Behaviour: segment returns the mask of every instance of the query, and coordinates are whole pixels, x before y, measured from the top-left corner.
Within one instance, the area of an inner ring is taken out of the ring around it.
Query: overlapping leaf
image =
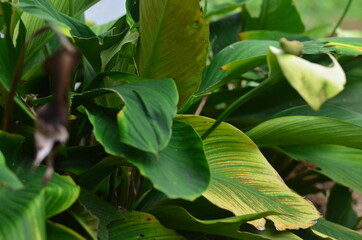
[[[202,71],[206,64],[206,59],[209,43],[209,32],[208,27],[203,17],[203,13],[200,9],[199,0],[186,0],[182,1],[176,0],[150,0],[146,1],[140,1],[140,45],[138,51],[138,69],[141,76],[153,78],[162,78],[166,77],[173,78],[177,85],[179,91],[180,99],[178,106],[181,108],[198,88],[200,84]]]
[[[307,201],[289,189],[284,183],[278,174],[267,161],[261,153],[256,145],[244,134],[237,129],[223,122],[219,127],[214,130],[204,141],[205,147],[205,151],[211,170],[211,182],[209,187],[203,195],[210,201],[216,205],[232,212],[237,216],[242,215],[267,211],[274,211],[284,214],[288,214],[288,216],[270,216],[265,218],[273,221],[277,229],[281,230],[301,228],[306,228],[314,224],[314,220],[319,219],[319,214],[315,208]],[[187,116],[179,116],[177,119],[184,121],[194,127],[197,132],[201,135],[210,127],[214,120],[205,117]],[[250,222],[255,226],[263,229],[265,222],[264,218]]]
[[[312,231],[317,235],[324,237],[329,237],[336,240],[353,240],[362,239],[362,238],[361,234],[357,232],[334,223],[328,221],[324,219],[319,219],[317,224],[312,227]]]

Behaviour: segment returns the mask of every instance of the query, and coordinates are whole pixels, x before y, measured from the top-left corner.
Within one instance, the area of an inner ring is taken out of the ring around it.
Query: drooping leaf
[[[353,189],[362,195],[362,178],[361,174],[362,164],[362,150],[336,145],[303,145],[299,146],[281,146],[282,151],[291,157],[298,160],[306,160],[315,164],[322,169],[320,173],[327,176],[336,182]]]
[[[93,194],[82,189],[78,200],[80,204],[84,207],[86,211],[94,216],[99,219],[98,230],[98,239],[103,240],[109,240],[109,231],[107,227],[111,222],[123,219],[125,218],[125,215],[107,202],[102,200]],[[90,229],[93,226],[88,226],[89,230],[94,231]],[[81,220],[83,221],[86,219],[82,218]],[[84,224],[87,222],[83,222]],[[77,220],[80,221],[80,219]]]
[[[273,215],[278,213],[271,212],[257,213],[226,218],[221,219],[205,220],[201,220],[196,218],[183,208],[178,206],[168,205],[162,205],[159,207],[153,208],[149,211],[158,218],[162,224],[163,224],[167,227],[179,230],[193,231],[200,232],[233,238],[234,239],[248,239],[252,240],[267,239],[252,233],[244,232],[239,231],[240,225],[249,221],[255,220],[261,218]]]
[[[176,231],[163,227],[155,217],[147,213],[139,212],[124,212],[126,219],[115,221],[111,223],[108,227],[109,231],[109,239],[112,240],[125,239],[129,240],[144,239],[150,240],[155,239],[180,240],[184,240],[186,239],[176,233]]]
[[[357,240],[362,239],[362,235],[359,233],[350,229],[337,224],[333,223],[321,218],[322,219],[319,219],[317,224],[312,227],[312,230],[315,234],[320,235],[323,237],[327,236],[333,239],[344,240]]]
[[[81,110],[86,113],[94,128],[95,137],[104,147],[106,152],[119,156],[125,157],[140,170],[143,175],[151,180],[155,188],[163,192],[170,198],[182,198],[192,200],[201,195],[206,189],[209,183],[210,174],[207,162],[203,150],[202,141],[195,131],[189,126],[183,123],[173,122],[172,135],[170,141],[167,147],[156,155],[151,153],[143,152],[138,151],[124,144],[119,141],[119,136],[116,131],[117,127],[115,120],[105,112],[99,109],[91,111],[84,108]]]
[[[133,82],[100,89],[80,94],[79,97],[86,98],[92,98],[107,93],[115,93],[126,105],[118,112],[117,117],[119,132],[119,137],[118,141],[144,151],[156,154],[167,146],[171,136],[172,117],[176,114],[177,98],[177,90],[174,82],[170,79],[164,79],[147,81],[145,78],[135,77],[140,82]],[[133,75],[122,74],[124,81],[132,80],[134,77]],[[115,131],[116,129],[110,130]]]
[[[226,83],[234,78],[239,76],[244,73],[266,62],[266,55],[267,55],[269,46],[279,46],[279,43],[275,41],[260,41],[256,40],[252,41],[238,42],[231,45],[219,52],[209,66],[204,71],[201,85],[197,94],[203,94],[211,91],[217,88]],[[225,65],[233,63],[232,71]]]
[[[298,145],[304,145],[308,144],[313,145],[329,144],[340,145],[360,149],[362,149],[362,128],[354,124],[342,121],[324,117],[306,116],[288,116],[286,117],[282,117],[269,120],[262,123],[250,130],[247,134],[258,146],[275,146]]]
[[[140,75],[144,77],[155,78],[161,78],[168,77],[174,79],[178,87],[180,98],[178,105],[180,110],[196,90],[200,84],[202,71],[206,64],[206,57],[208,50],[209,42],[209,34],[208,27],[203,17],[203,13],[200,9],[199,0],[186,0],[182,1],[176,0],[149,0],[140,2],[140,45],[138,51],[137,65]]]
[[[209,187],[203,195],[211,202],[220,207],[233,212],[236,216],[267,211],[274,211],[284,214],[288,214],[288,216],[269,216],[265,218],[273,221],[277,229],[282,230],[289,229],[306,228],[312,225],[319,215],[314,206],[288,188],[278,174],[267,161],[261,153],[256,145],[244,134],[237,129],[226,123],[222,123],[219,127],[214,130],[204,141],[205,147],[205,151],[211,171],[211,182]],[[209,128],[214,121],[210,118],[191,116],[179,116],[178,119],[187,123],[194,127],[197,132],[201,135]],[[265,219],[259,219],[250,223],[259,228],[263,228],[265,224]]]
[[[21,180],[26,187],[18,190],[11,190],[1,191],[0,196],[1,205],[0,210],[0,238],[6,239],[33,240],[40,240],[45,239],[45,220],[49,217],[53,216],[67,209],[78,197],[79,189],[69,177],[65,177],[54,174],[49,184],[43,188],[43,178],[45,170],[42,166],[33,174],[28,171],[21,172]]]
[[[242,13],[245,21],[244,26],[244,31],[255,30],[273,30],[280,31],[288,33],[302,33],[304,30],[304,25],[296,8],[292,0],[263,0],[260,13],[258,17],[253,18],[246,9]]]
[[[49,221],[48,221],[46,226],[47,238],[45,239],[52,240],[65,240],[63,239],[70,240],[87,240],[79,234],[75,232],[75,231],[63,225]]]
[[[361,55],[362,53],[362,38],[323,38],[313,41],[305,42],[304,45],[306,50],[305,53],[310,54],[315,54],[323,52],[324,53],[333,52],[339,55]]]

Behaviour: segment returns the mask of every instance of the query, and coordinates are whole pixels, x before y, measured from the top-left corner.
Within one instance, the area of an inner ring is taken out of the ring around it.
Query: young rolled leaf
[[[125,239],[129,240],[144,239],[156,239],[179,240],[186,240],[185,238],[177,234],[176,231],[163,227],[155,217],[147,213],[139,212],[123,212],[127,219],[115,221],[108,225],[109,235],[109,240],[114,240]]]
[[[278,230],[307,228],[314,224],[314,221],[320,217],[319,213],[312,204],[298,195],[288,188],[278,174],[263,156],[256,145],[241,131],[226,123],[223,123],[217,128],[204,140],[206,156],[208,160],[211,172],[211,181],[207,191],[202,195],[215,205],[233,212],[237,216],[268,211],[275,211],[282,214],[287,214],[287,216],[268,216],[266,219],[272,220],[275,226]],[[214,120],[206,117],[186,116],[177,116],[178,120],[183,121],[194,127],[197,132],[201,135],[210,127]],[[259,219],[251,222],[256,228],[263,229],[265,225],[265,219]]]
[[[276,57],[282,71],[284,75],[293,88],[297,91],[314,110],[319,110],[322,104],[329,99],[335,96],[343,90],[346,82],[346,77],[344,71],[335,58],[331,55],[329,55],[333,64],[330,68],[319,64],[313,63],[294,55],[286,53],[276,48],[270,47],[270,54],[274,54]]]
[[[137,64],[140,75],[144,77],[155,78],[162,78],[166,77],[173,78],[177,85],[180,96],[178,107],[181,108],[198,88],[200,84],[202,71],[206,64],[206,56],[208,51],[209,41],[209,30],[207,24],[204,19],[202,10],[200,10],[199,0],[149,0],[145,1],[140,1],[140,45],[138,51]]]

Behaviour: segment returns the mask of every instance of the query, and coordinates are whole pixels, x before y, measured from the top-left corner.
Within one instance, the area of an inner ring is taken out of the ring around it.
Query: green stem
[[[237,109],[242,105],[254,97],[265,91],[267,89],[275,84],[280,79],[281,75],[279,74],[275,74],[270,78],[264,81],[257,87],[243,95],[228,107],[218,118],[208,130],[202,135],[202,139],[205,139],[228,117]]]
[[[334,28],[331,34],[330,33],[330,37],[332,37],[336,35],[336,32],[338,28],[341,24],[345,17],[351,5],[352,1],[353,0],[348,0],[348,2],[341,17]]]

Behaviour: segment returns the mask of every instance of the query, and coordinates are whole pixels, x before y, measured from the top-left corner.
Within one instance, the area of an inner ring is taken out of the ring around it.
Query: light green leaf
[[[331,239],[340,240],[360,240],[362,239],[362,235],[359,233],[350,229],[334,223],[328,221],[324,219],[319,219],[317,224],[312,227],[312,231],[316,234],[323,237],[323,236],[327,236],[333,238]]]
[[[226,218],[221,219],[205,220],[201,220],[196,218],[183,208],[178,206],[168,205],[162,205],[159,207],[151,208],[150,212],[154,215],[159,219],[161,223],[167,227],[179,230],[192,231],[207,233],[221,236],[230,237],[234,239],[246,239],[251,240],[268,239],[251,233],[239,231],[240,227],[243,223],[276,214],[275,212],[271,212],[257,213]]]
[[[143,175],[151,180],[155,188],[163,192],[170,198],[182,198],[192,200],[201,195],[206,189],[209,183],[210,174],[206,158],[203,151],[202,141],[195,131],[189,126],[183,123],[174,122],[173,126],[171,139],[167,147],[156,155],[150,153],[138,151],[120,142],[116,124],[115,119],[112,119],[112,115],[100,109],[91,111],[84,108],[81,110],[86,113],[94,128],[95,139],[102,144],[108,153],[118,156],[126,157],[133,165],[137,166],[141,173]]]
[[[305,100],[314,110],[319,110],[320,106],[327,100],[335,96],[343,90],[346,82],[346,77],[344,71],[335,58],[331,55],[329,55],[333,63],[332,67],[328,67],[310,62],[304,59],[294,55],[285,53],[278,49],[270,47],[271,53],[275,55],[283,73],[286,78],[292,86]]]
[[[255,18],[251,17],[247,10],[242,11],[245,23],[244,29],[245,31],[254,30],[273,30],[280,31],[288,33],[302,33],[304,30],[304,25],[298,12],[294,4],[293,0],[263,0],[259,16]]]
[[[249,31],[243,32],[239,34],[239,38],[243,41],[250,40],[271,40],[278,41],[282,38],[287,38],[285,39],[291,40],[306,41],[311,39],[307,36],[308,35],[287,33],[278,31],[259,30],[255,30],[253,31]]]
[[[218,15],[224,16],[238,9],[239,9],[240,12],[241,6],[247,1],[246,0],[206,0],[201,1],[203,6],[205,5],[205,1],[206,1],[207,1],[206,18],[212,18]]]
[[[82,189],[78,201],[84,207],[86,211],[94,216],[99,219],[98,230],[98,239],[103,240],[109,240],[109,232],[107,227],[111,222],[125,218],[124,214],[106,201],[102,200],[95,195]],[[84,222],[84,217],[79,216],[75,219],[79,222],[83,222],[82,226],[83,225],[90,222]],[[90,228],[93,226],[88,226],[88,230],[93,231],[95,230]]]
[[[77,233],[73,230],[63,225],[56,223],[55,223],[48,221],[47,224],[46,228],[47,236],[47,240],[85,240],[87,239],[83,237]]]
[[[127,219],[112,222],[108,227],[109,231],[109,239],[112,240],[126,239],[129,240],[144,239],[149,240],[156,239],[179,240],[187,240],[176,233],[176,231],[163,227],[155,217],[147,213],[139,212],[123,212]]]
[[[279,43],[276,41],[265,41],[255,40],[253,41],[244,41],[235,43],[227,47],[221,51],[216,55],[214,59],[211,63],[205,70],[203,74],[202,82],[199,90],[197,93],[198,95],[205,94],[214,90],[222,85],[248,71],[253,69],[258,66],[266,62],[266,56],[268,52],[268,48],[271,46],[279,46]]]
[[[1,151],[0,152],[0,188],[5,187],[9,187],[13,189],[14,190],[19,189],[23,187],[23,185],[21,182],[13,172],[6,166],[5,159]]]
[[[140,1],[140,45],[138,51],[137,65],[140,75],[144,77],[155,78],[161,78],[168,77],[174,79],[178,88],[180,99],[178,105],[180,110],[192,95],[198,88],[200,84],[202,71],[206,64],[206,56],[208,51],[209,41],[209,32],[208,27],[203,17],[203,13],[200,9],[199,0],[186,0],[182,1],[176,0],[150,0],[146,1]]]
[[[288,188],[278,174],[263,156],[256,145],[244,134],[229,124],[223,123],[213,131],[204,141],[205,147],[205,151],[211,171],[211,182],[209,187],[203,195],[211,202],[216,205],[232,212],[237,216],[268,211],[275,211],[282,214],[288,214],[288,216],[269,216],[265,218],[272,220],[278,230],[306,228],[314,224],[314,220],[319,219],[319,214],[312,204],[295,193]],[[192,116],[179,116],[177,119],[185,122],[194,127],[197,132],[201,135],[210,127],[214,120],[209,118]],[[250,222],[255,226],[260,229],[264,228],[265,222],[264,218]]]
[[[282,152],[295,159],[300,160],[306,160],[315,164],[322,169],[320,173],[325,175],[337,182],[352,189],[361,194],[362,194],[362,177],[361,173],[362,165],[362,150],[336,145],[307,145],[303,146],[285,146],[281,147]]]
[[[311,54],[315,54],[319,53],[324,52],[324,53],[333,52],[339,55],[362,55],[362,38],[340,38],[334,37],[336,38],[324,38],[313,41],[305,42],[304,47],[309,50],[304,52]]]
[[[326,144],[341,145],[358,149],[362,149],[362,128],[356,125],[341,121],[324,117],[306,116],[289,116],[269,120],[262,123],[250,130],[247,134],[258,146],[275,146],[315,144],[314,145]]]

